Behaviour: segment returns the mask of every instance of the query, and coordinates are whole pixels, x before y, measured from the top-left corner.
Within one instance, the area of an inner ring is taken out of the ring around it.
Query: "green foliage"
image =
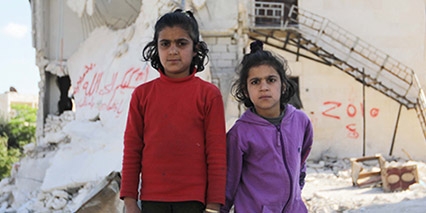
[[[0,123],[0,179],[9,176],[12,164],[18,161],[22,154],[23,146],[34,141],[35,141],[36,122],[37,116],[37,109],[31,107],[26,105],[20,104],[16,104],[11,106],[12,111],[14,115],[7,123],[3,124]]]
[[[10,172],[13,164],[14,163],[18,161],[21,154],[20,153],[19,149],[12,148],[10,149],[7,148],[7,137],[0,137],[0,180],[6,177],[10,176]]]
[[[8,146],[10,148],[18,148],[22,149],[23,146],[34,141],[35,141],[36,119],[37,109],[31,107],[26,105],[21,105],[18,104],[10,106],[15,113],[15,117],[11,118],[7,126]]]

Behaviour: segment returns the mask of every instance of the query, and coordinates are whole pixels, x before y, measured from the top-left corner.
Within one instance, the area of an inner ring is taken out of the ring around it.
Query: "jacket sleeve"
[[[226,198],[225,205],[221,209],[221,213],[228,213],[233,206],[235,197],[241,176],[242,171],[243,157],[243,153],[239,145],[238,137],[234,133],[233,135],[235,129],[231,129],[227,136],[227,171],[226,194]]]
[[[306,169],[306,161],[311,151],[312,146],[313,142],[313,127],[308,117],[304,135],[304,139],[302,147],[301,166],[299,182],[300,188],[303,189],[305,183]]]

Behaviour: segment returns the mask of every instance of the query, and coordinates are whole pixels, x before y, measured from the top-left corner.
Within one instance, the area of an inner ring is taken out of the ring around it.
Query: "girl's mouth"
[[[260,96],[259,99],[266,99],[271,98],[271,96]]]

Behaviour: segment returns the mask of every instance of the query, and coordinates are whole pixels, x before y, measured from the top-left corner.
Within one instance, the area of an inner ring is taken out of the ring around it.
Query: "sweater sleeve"
[[[124,145],[122,167],[122,176],[120,194],[120,198],[129,197],[133,198],[138,199],[138,192],[141,169],[142,150],[144,145],[143,140],[143,131],[144,127],[143,116],[139,101],[139,97],[136,89],[132,94],[130,102],[126,127],[124,135]]]
[[[224,113],[224,107],[220,91],[217,89],[216,93],[206,106],[205,124],[206,144],[207,177],[207,184],[206,203],[217,203],[224,204],[225,198],[226,172],[226,133]]]

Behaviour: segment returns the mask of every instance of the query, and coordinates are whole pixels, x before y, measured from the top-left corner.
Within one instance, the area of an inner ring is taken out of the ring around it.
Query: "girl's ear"
[[[282,86],[281,90],[282,89],[281,93],[284,94],[286,91],[286,84],[284,83],[283,82]]]
[[[246,87],[244,90],[244,95],[248,98],[250,98],[248,91],[248,90]]]
[[[199,49],[200,48],[198,43],[194,43],[194,47],[193,56],[194,58],[196,56]]]

